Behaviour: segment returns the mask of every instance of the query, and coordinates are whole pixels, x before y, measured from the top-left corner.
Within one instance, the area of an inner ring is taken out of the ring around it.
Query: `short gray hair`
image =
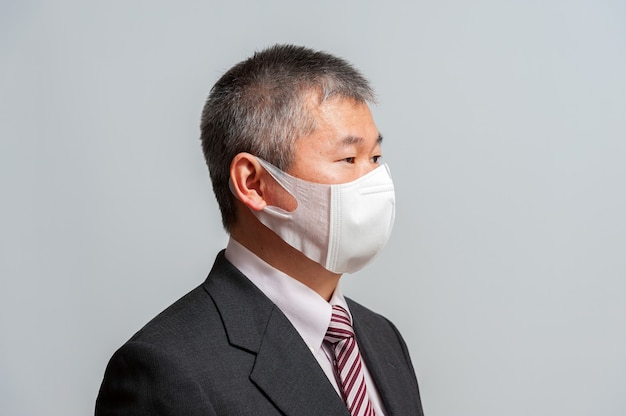
[[[223,226],[228,232],[236,220],[233,196],[229,188],[230,163],[238,153],[247,152],[264,159],[283,170],[288,170],[293,160],[293,143],[299,138],[313,133],[316,127],[314,115],[310,110],[310,97],[317,95],[319,104],[333,97],[348,98],[360,102],[375,102],[375,95],[367,80],[351,65],[344,60],[327,53],[293,45],[274,45],[237,64],[225,73],[212,88],[203,110],[201,120],[201,140],[202,148],[209,170],[214,192],[221,211]]]

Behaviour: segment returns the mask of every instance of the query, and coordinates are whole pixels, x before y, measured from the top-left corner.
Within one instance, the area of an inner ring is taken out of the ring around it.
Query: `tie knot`
[[[348,338],[354,337],[354,334],[349,315],[347,311],[342,307],[337,305],[332,305],[332,314],[330,324],[325,336],[324,340],[333,344]]]

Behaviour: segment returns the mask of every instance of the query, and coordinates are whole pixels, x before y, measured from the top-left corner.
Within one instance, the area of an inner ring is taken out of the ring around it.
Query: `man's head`
[[[230,166],[236,155],[245,152],[257,156],[286,171],[290,169],[296,158],[294,151],[297,140],[315,132],[320,127],[320,105],[335,100],[351,102],[360,107],[375,100],[374,93],[365,78],[346,61],[326,53],[291,45],[277,45],[256,53],[250,58],[236,65],[223,75],[213,87],[203,110],[201,124],[201,138],[203,151],[209,168],[214,191],[220,207],[224,227],[229,231],[237,219],[234,198],[229,188]]]

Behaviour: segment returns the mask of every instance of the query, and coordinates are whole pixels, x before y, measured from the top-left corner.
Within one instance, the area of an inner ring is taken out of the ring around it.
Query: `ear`
[[[252,210],[259,211],[263,209],[267,204],[264,193],[266,187],[264,182],[266,174],[256,157],[248,153],[243,152],[236,155],[231,162],[230,171],[230,178],[232,190],[237,199]]]

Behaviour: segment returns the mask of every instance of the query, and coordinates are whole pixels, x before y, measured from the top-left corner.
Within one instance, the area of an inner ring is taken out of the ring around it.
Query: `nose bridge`
[[[380,166],[381,165],[379,165],[368,160],[366,160],[361,163],[360,162],[358,171],[359,177],[361,177],[371,172]]]

